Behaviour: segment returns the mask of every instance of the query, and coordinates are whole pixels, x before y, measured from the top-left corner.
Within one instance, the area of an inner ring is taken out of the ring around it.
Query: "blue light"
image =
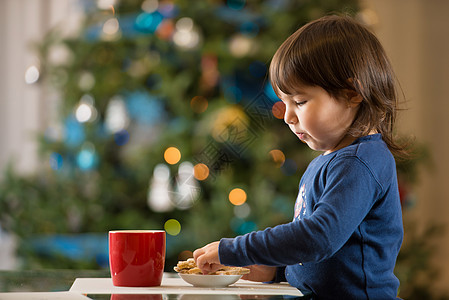
[[[246,221],[240,226],[238,230],[238,234],[240,235],[252,232],[253,231],[257,230],[257,226],[255,222],[251,221]]]
[[[230,224],[231,229],[238,234],[241,235],[257,230],[258,228],[256,223],[252,221],[244,221],[246,220],[239,218],[235,217],[231,219]]]
[[[83,126],[79,123],[73,115],[71,115],[66,119],[65,124],[65,141],[66,145],[74,147],[79,145],[83,142],[85,138],[85,134]]]
[[[147,33],[154,33],[157,29],[163,20],[163,15],[157,11],[150,13],[142,13],[136,18],[135,23],[135,28],[139,31]]]
[[[114,136],[115,143],[119,146],[122,146],[126,144],[129,140],[130,136],[127,130],[122,130],[120,131],[115,133]]]
[[[264,88],[264,92],[267,97],[274,102],[281,101],[277,96],[270,82],[267,82],[267,83]]]
[[[235,86],[229,86],[224,89],[224,94],[227,101],[233,104],[239,103],[241,101],[242,97],[242,90]]]
[[[138,122],[145,125],[152,125],[160,123],[163,119],[165,115],[165,110],[162,101],[158,98],[144,91],[136,91],[125,94],[126,100],[126,104],[129,115]]]
[[[78,166],[81,170],[90,170],[94,168],[96,166],[97,162],[97,155],[96,155],[94,150],[88,149],[82,149],[78,154],[76,159]]]
[[[63,158],[61,154],[54,152],[52,153],[51,153],[49,161],[50,165],[50,167],[54,170],[59,170],[62,168],[63,162]]]
[[[108,235],[103,233],[83,233],[81,234],[69,234],[35,235],[26,242],[28,246],[36,254],[54,258],[63,257],[82,262],[95,260],[102,268],[108,268]]]

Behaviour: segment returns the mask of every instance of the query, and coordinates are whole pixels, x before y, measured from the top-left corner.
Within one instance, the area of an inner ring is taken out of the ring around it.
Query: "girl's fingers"
[[[218,242],[213,242],[203,247],[198,249],[193,252],[194,259],[198,268],[205,274],[213,273],[223,266],[219,263],[218,252]]]

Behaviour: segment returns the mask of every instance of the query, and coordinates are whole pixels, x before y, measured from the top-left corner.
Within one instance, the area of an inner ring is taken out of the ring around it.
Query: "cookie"
[[[197,267],[195,262],[193,258],[190,258],[186,261],[179,261],[175,267],[174,268],[175,271],[179,273],[186,274],[202,274],[202,271]],[[250,269],[242,267],[237,267],[223,266],[223,267],[216,271],[216,272],[208,274],[209,275],[242,275],[250,273]]]
[[[248,268],[240,267],[225,267],[215,272],[218,275],[244,275],[250,273],[250,271]]]
[[[185,261],[179,261],[176,267],[179,269],[189,269],[197,266],[193,258],[190,258]]]

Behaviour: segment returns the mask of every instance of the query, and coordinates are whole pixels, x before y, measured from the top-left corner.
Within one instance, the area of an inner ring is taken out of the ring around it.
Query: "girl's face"
[[[300,140],[307,144],[312,150],[322,151],[327,154],[342,148],[351,144],[356,139],[346,134],[354,120],[361,100],[360,96],[354,92],[345,90],[338,99],[334,98],[322,88],[317,86],[306,86],[293,95],[288,95],[279,91],[279,96],[284,103],[286,108],[284,119],[285,122]]]

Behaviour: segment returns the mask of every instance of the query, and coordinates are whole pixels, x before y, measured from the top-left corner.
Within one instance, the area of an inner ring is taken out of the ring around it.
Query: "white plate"
[[[188,283],[198,287],[225,287],[234,283],[240,279],[243,275],[212,275],[190,274],[186,274],[178,273],[182,279]]]

